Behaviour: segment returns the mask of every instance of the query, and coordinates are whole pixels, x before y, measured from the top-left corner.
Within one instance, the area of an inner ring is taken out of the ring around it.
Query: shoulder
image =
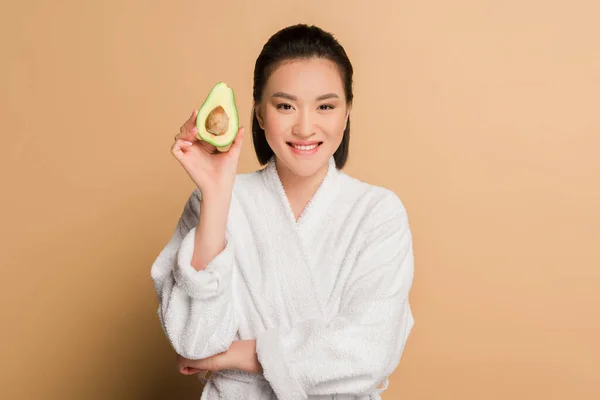
[[[250,187],[254,187],[261,182],[261,176],[264,171],[263,169],[259,169],[251,171],[236,174],[235,183],[234,189],[244,189]]]
[[[394,191],[387,187],[366,182],[346,174],[342,173],[340,176],[341,182],[341,192],[342,196],[350,197],[357,201],[364,203],[364,208],[366,212],[373,216],[385,217],[391,214],[406,214],[406,208],[404,203],[400,196]]]
[[[408,228],[408,215],[406,206],[400,196],[394,191],[387,187],[366,182],[345,174],[341,174],[341,199],[352,199],[353,207],[362,214],[362,219],[366,223],[362,226],[369,230],[375,230],[384,226],[393,226],[397,229],[404,229]]]

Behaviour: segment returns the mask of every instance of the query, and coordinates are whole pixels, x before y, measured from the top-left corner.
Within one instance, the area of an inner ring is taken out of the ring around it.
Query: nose
[[[315,130],[313,118],[309,111],[304,111],[297,113],[298,117],[292,129],[292,135],[302,138],[308,138],[312,136],[316,133]]]

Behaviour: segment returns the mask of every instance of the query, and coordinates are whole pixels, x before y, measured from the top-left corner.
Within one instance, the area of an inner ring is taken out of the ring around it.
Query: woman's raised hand
[[[244,128],[240,127],[234,141],[228,151],[221,153],[212,145],[200,139],[197,134],[196,119],[199,109],[195,109],[189,119],[181,126],[180,131],[175,137],[175,141],[171,148],[171,152],[184,168],[201,192],[203,197],[218,197],[222,195],[230,196],[237,171],[239,158],[243,140]]]

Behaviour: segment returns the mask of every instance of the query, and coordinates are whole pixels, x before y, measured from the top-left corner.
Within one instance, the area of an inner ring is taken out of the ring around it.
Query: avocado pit
[[[224,135],[227,131],[229,126],[229,118],[227,114],[222,106],[217,106],[209,113],[206,119],[205,125],[206,131],[216,136]]]

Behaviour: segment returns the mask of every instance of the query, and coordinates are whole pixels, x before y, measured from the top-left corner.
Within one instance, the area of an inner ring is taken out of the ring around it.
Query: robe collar
[[[290,204],[284,189],[275,164],[275,156],[272,156],[263,170],[263,176],[270,190],[278,197],[278,201],[283,211],[291,222],[298,227],[305,225],[323,215],[335,200],[339,187],[339,179],[341,172],[337,168],[333,155],[328,159],[328,169],[323,179],[319,185],[315,193],[302,212],[297,221],[296,221]]]
[[[282,252],[276,252],[280,261],[278,270],[281,274],[281,278],[289,298],[289,306],[295,316],[299,320],[310,318],[323,318],[324,299],[320,298],[312,271],[319,267],[310,256],[310,243],[318,233],[324,231],[337,201],[342,179],[342,172],[338,170],[333,157],[329,159],[327,172],[313,196],[299,217],[296,221],[275,165],[275,160],[273,156],[262,171],[263,181],[268,193],[273,196],[261,205],[271,208],[268,213],[274,212],[276,215],[270,222],[269,228],[273,237],[281,240]]]

